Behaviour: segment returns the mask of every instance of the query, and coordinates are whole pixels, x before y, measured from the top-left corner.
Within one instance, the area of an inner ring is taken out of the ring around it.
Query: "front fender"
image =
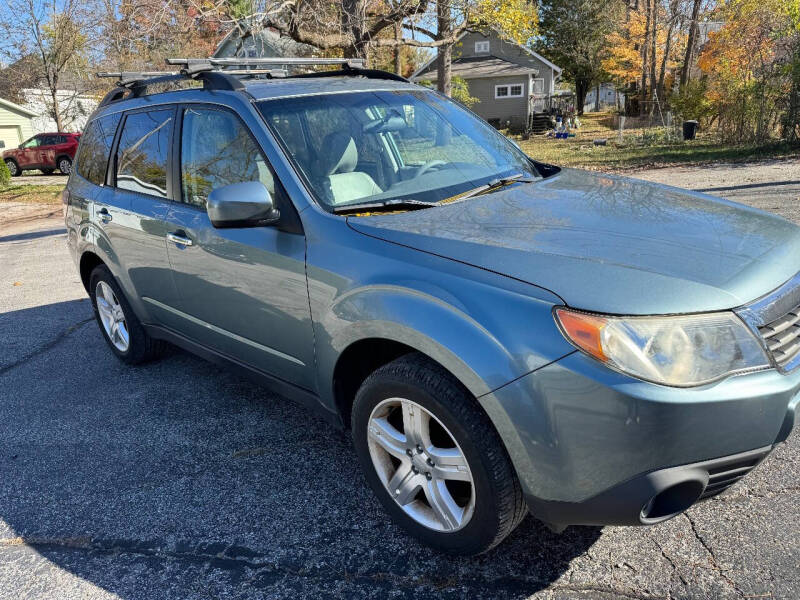
[[[404,344],[432,358],[454,375],[473,395],[479,398],[517,378],[573,351],[556,327],[552,317],[552,307],[562,302],[557,296],[540,288],[488,271],[365,236],[358,236],[356,245],[339,245],[335,248],[309,243],[308,270],[309,294],[315,333],[318,385],[322,403],[333,410],[336,405],[333,384],[336,361],[350,345],[361,340],[384,339]]]
[[[365,339],[384,339],[405,344],[428,356],[442,365],[469,389],[474,396],[481,396],[513,379],[518,372],[528,370],[525,365],[517,364],[521,357],[512,355],[492,333],[459,307],[448,304],[435,296],[420,291],[387,285],[362,289],[346,294],[334,305],[322,323],[325,329],[332,332],[330,348],[336,357],[352,344]]]

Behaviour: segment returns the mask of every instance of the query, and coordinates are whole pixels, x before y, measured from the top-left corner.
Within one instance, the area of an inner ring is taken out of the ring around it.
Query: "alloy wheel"
[[[123,310],[112,288],[105,281],[99,281],[96,287],[95,294],[96,303],[101,322],[108,338],[114,346],[121,352],[125,352],[128,350],[130,343],[129,331]]]
[[[8,168],[9,172],[11,176],[15,176],[17,173],[17,164],[12,161],[7,161],[6,164]]]
[[[452,434],[436,416],[420,405],[407,399],[393,398],[382,401],[374,408],[368,422],[368,446],[373,465],[388,492],[405,513],[418,523],[436,531],[453,532],[465,527],[473,515],[475,503],[475,488],[471,472],[465,456]]]
[[[71,163],[70,161],[66,159],[62,159],[59,163],[59,170],[60,170],[62,174],[68,175],[70,173],[71,167]]]

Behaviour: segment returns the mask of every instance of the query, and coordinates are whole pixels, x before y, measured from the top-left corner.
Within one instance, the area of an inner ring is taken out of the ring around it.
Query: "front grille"
[[[800,356],[800,306],[767,324],[757,328],[765,341],[768,349],[777,364],[781,367],[786,367],[796,358]]]
[[[701,500],[709,498],[721,493],[736,483],[746,475],[765,458],[770,449],[763,449],[758,451],[712,461],[703,464],[709,475],[709,482],[699,499]]]

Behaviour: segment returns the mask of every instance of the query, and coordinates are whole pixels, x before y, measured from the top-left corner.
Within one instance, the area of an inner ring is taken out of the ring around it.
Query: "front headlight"
[[[585,313],[558,307],[554,312],[556,320],[566,338],[581,350],[615,369],[641,379],[665,385],[687,387],[708,383],[734,373],[768,368],[771,363],[756,337],[734,313],[728,312],[682,316],[644,317],[617,317]]]

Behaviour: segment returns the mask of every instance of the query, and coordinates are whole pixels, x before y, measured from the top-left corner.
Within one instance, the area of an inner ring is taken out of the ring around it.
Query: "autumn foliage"
[[[710,34],[710,38],[698,60],[698,66],[705,80],[706,96],[718,121],[719,129],[725,138],[738,141],[763,140],[780,132],[787,137],[796,138],[798,75],[800,68],[800,34],[797,24],[797,3],[784,0],[729,0],[718,10],[718,18],[725,23],[718,31]],[[793,105],[795,114],[791,116]],[[786,121],[794,119],[794,124]]]

